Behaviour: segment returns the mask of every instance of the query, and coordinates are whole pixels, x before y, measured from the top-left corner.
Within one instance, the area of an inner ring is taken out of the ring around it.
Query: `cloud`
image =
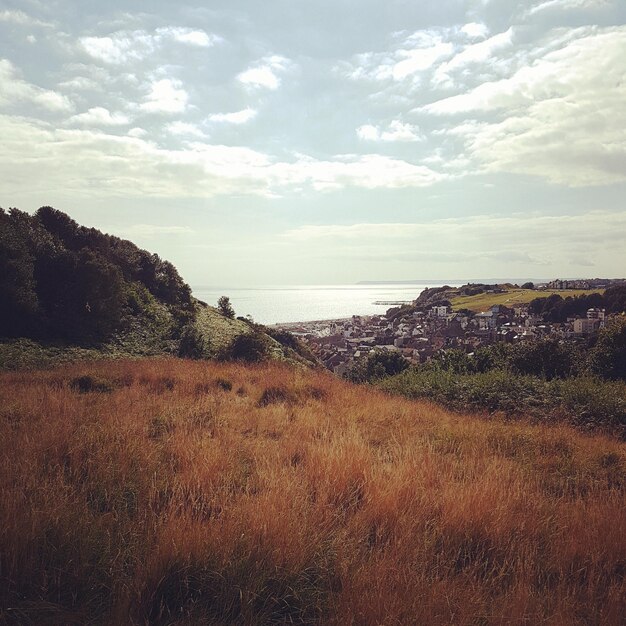
[[[151,55],[168,41],[199,47],[210,47],[221,41],[221,37],[196,29],[169,26],[159,28],[151,32],[139,29],[132,31],[125,30],[117,31],[106,36],[87,36],[79,38],[79,44],[88,55],[109,64],[123,64],[144,59]]]
[[[552,10],[577,10],[600,9],[608,7],[614,4],[613,0],[547,0],[535,4],[526,11],[526,16],[531,16],[541,12]]]
[[[350,62],[340,64],[336,69],[352,80],[397,81],[402,81],[416,74],[427,70],[436,65],[438,61],[453,54],[455,46],[450,42],[444,40],[444,34],[435,28],[416,32],[405,38],[400,47],[386,52],[367,52],[354,56]]]
[[[470,38],[475,39],[482,39],[486,38],[489,32],[488,28],[485,24],[472,22],[473,23],[468,23],[461,27],[461,32]]]
[[[297,245],[299,250],[317,250],[320,255],[334,254],[387,261],[442,263],[459,264],[482,261],[487,271],[494,271],[494,263],[516,266],[545,266],[560,263],[568,267],[572,265],[585,265],[593,261],[588,258],[610,252],[624,256],[621,235],[626,227],[626,215],[622,212],[592,211],[587,214],[551,216],[535,214],[495,215],[481,215],[416,222],[394,223],[370,223],[314,225],[305,225],[283,232],[281,240]],[[572,250],[586,250],[586,255],[573,255]]]
[[[182,112],[186,109],[188,100],[188,93],[181,87],[182,83],[177,79],[162,79],[151,83],[150,91],[141,107],[142,110],[153,113],[177,113]]]
[[[395,120],[388,125],[387,130],[382,130],[380,127],[371,125],[363,125],[357,128],[356,132],[358,137],[363,140],[370,141],[397,142],[410,142],[421,141],[425,138],[420,134],[418,127]]]
[[[182,148],[174,149],[162,147],[133,131],[127,136],[115,135],[93,129],[60,129],[46,123],[0,115],[0,133],[3,137],[3,149],[0,153],[0,168],[7,182],[2,190],[6,194],[47,194],[64,193],[76,198],[89,197],[95,187],[104,195],[127,197],[160,197],[175,198],[212,197],[226,194],[253,195],[270,197],[293,190],[299,192],[305,187],[320,191],[352,187],[368,189],[391,189],[429,186],[443,179],[442,175],[425,166],[380,155],[338,155],[325,161],[299,154],[290,160],[278,160],[266,154],[249,148],[219,145],[198,141],[185,142]],[[29,175],[27,185],[23,173],[35,167],[40,174],[34,178]]]
[[[70,99],[65,96],[54,91],[42,88],[27,82],[20,78],[16,69],[8,59],[0,59],[0,106],[8,107],[21,103],[29,103],[52,112],[67,112],[73,110],[73,105]]]
[[[512,46],[513,42],[513,29],[509,28],[508,30],[483,41],[466,46],[449,61],[438,66],[433,78],[434,84],[451,82],[450,73],[463,70],[469,65],[483,63],[491,59],[495,52]]]
[[[209,34],[202,30],[196,30],[188,28],[174,27],[164,27],[156,30],[156,34],[165,38],[170,37],[175,41],[182,43],[200,47],[210,47],[222,41],[222,38],[213,34]]]
[[[190,136],[200,138],[206,138],[205,133],[197,126],[193,124],[180,121],[175,121],[166,125],[166,129],[170,134],[178,136]]]
[[[31,16],[20,10],[5,10],[0,12],[0,22],[7,22],[25,26],[53,27],[53,24],[39,20]]]
[[[262,59],[254,66],[237,75],[237,80],[248,87],[257,88],[265,88],[271,90],[275,90],[280,86],[281,82],[280,74],[285,72],[291,66],[291,62],[287,58],[277,55],[273,55]]]
[[[441,131],[444,135],[461,138],[466,151],[458,156],[459,161],[470,159],[474,171],[507,172],[536,175],[555,183],[573,186],[609,184],[626,180],[626,110],[623,104],[626,99],[626,26],[602,29],[583,29],[578,31],[579,37],[567,42],[561,49],[549,51],[530,65],[522,67],[509,78],[485,83],[467,92],[441,100],[421,108],[422,112],[443,116],[464,114],[478,117]],[[493,113],[489,122],[484,119],[485,113]],[[503,114],[503,119],[493,118],[493,114]]]
[[[127,125],[130,121],[128,117],[122,113],[117,112],[112,113],[107,109],[103,107],[94,107],[83,113],[73,116],[68,122],[86,126],[116,126]]]
[[[247,108],[240,111],[229,113],[221,113],[210,115],[208,120],[215,122],[220,122],[234,124],[238,125],[247,123],[256,117],[257,111],[251,108]]]

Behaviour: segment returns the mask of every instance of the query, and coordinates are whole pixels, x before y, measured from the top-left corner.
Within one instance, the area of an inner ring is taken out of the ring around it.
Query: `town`
[[[402,306],[391,308],[384,314],[368,316],[355,315],[347,319],[288,324],[280,326],[303,339],[326,368],[341,376],[347,373],[355,361],[365,357],[374,350],[396,351],[414,364],[424,363],[443,350],[456,349],[471,353],[479,347],[500,342],[514,343],[549,338],[572,341],[583,341],[603,327],[607,319],[606,309],[592,306],[579,314],[570,316],[561,322],[546,321],[545,316],[535,313],[529,303],[517,303],[513,305],[495,304],[477,312],[462,308],[456,311],[445,301],[431,306]],[[588,288],[588,284],[581,281],[563,281],[555,280],[540,287],[563,290],[563,298],[567,297],[567,289]],[[491,293],[504,292],[499,286],[492,286]],[[538,288],[537,298],[548,297]],[[419,298],[413,305],[419,305]]]

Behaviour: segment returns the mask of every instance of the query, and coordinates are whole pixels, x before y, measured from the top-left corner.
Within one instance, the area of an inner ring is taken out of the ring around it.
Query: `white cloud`
[[[180,150],[161,147],[130,130],[130,136],[114,135],[92,129],[67,130],[29,120],[0,116],[0,134],[3,138],[3,149],[0,153],[0,168],[6,180],[3,191],[7,196],[28,194],[55,197],[59,192],[75,198],[90,196],[96,187],[101,194],[132,197],[211,197],[230,193],[272,196],[307,187],[321,191],[353,187],[369,189],[425,187],[442,180],[443,176],[427,167],[380,155],[339,155],[327,160],[319,160],[303,155],[284,162],[250,148],[216,145],[200,141],[186,142]],[[32,172],[34,167],[39,174],[36,178],[29,175],[27,186],[24,179],[24,171]]]
[[[394,80],[400,81],[416,73],[430,68],[443,57],[449,56],[454,50],[453,45],[448,42],[439,42],[426,48],[417,48],[410,50],[401,50],[396,55],[403,59],[394,64],[391,68],[391,75]]]
[[[448,62],[440,64],[434,75],[433,80],[435,84],[450,82],[450,73],[461,70],[472,64],[484,63],[492,58],[495,52],[512,46],[513,42],[513,29],[509,28],[508,30],[483,41],[466,46]]]
[[[461,28],[461,32],[473,39],[482,39],[486,38],[489,32],[488,28],[485,24],[472,22],[466,24]]]
[[[51,23],[39,20],[31,16],[20,10],[5,10],[0,12],[0,22],[7,22],[25,26],[29,26],[52,27]]]
[[[7,106],[27,102],[53,112],[67,112],[73,110],[73,104],[67,97],[54,91],[42,88],[27,82],[20,78],[16,69],[11,62],[5,59],[0,59],[0,105]]]
[[[238,81],[247,86],[256,88],[260,87],[275,90],[280,86],[281,82],[280,74],[287,70],[291,66],[291,62],[284,57],[276,55],[263,58],[259,63],[236,76]]]
[[[150,92],[147,96],[145,102],[141,105],[141,109],[148,112],[177,113],[184,111],[186,109],[188,100],[188,94],[181,86],[181,81],[174,79],[162,79],[151,83]]]
[[[355,56],[350,63],[343,63],[337,69],[348,77],[353,80],[401,81],[431,68],[440,60],[453,54],[454,50],[453,44],[445,40],[441,32],[436,30],[423,30],[415,33],[404,39],[400,47],[388,52],[367,52]]]
[[[151,55],[167,41],[202,47],[209,47],[219,42],[221,38],[201,30],[170,26],[159,28],[152,32],[140,29],[132,31],[124,30],[114,32],[107,36],[98,36],[80,37],[79,42],[85,52],[94,58],[110,64],[123,64],[143,59]]]
[[[538,13],[549,10],[581,10],[605,8],[614,4],[613,0],[547,0],[534,4],[526,13],[526,15],[531,16]]]
[[[69,122],[85,126],[119,126],[128,124],[130,121],[127,116],[119,112],[112,113],[107,109],[103,107],[94,107],[83,113],[74,116],[70,118]]]
[[[202,30],[197,30],[188,28],[176,27],[163,27],[156,30],[156,34],[166,37],[170,37],[174,40],[181,43],[202,47],[210,47],[221,41],[221,38],[213,34],[209,34]]]
[[[257,111],[251,108],[247,108],[240,111],[228,113],[221,113],[210,115],[209,119],[214,122],[220,122],[234,124],[238,125],[247,123],[256,117]]]
[[[626,26],[594,30],[566,43],[561,49],[551,51],[505,80],[485,83],[470,91],[423,107],[421,111],[440,115],[461,114],[482,116],[487,112],[505,114],[504,119],[487,121],[468,121],[442,133],[462,138],[466,151],[459,160],[470,159],[470,166],[479,171],[501,171],[537,175],[555,183],[573,186],[608,184],[626,180],[626,66]]]
[[[403,123],[398,120],[394,120],[388,126],[386,130],[382,130],[380,127],[371,125],[364,125],[357,128],[357,135],[360,139],[368,141],[399,142],[409,142],[420,141],[424,139],[417,127],[407,123]]]
[[[180,121],[175,121],[166,125],[166,129],[170,134],[178,136],[190,136],[200,138],[205,138],[206,136],[204,132],[197,126],[193,124]]]

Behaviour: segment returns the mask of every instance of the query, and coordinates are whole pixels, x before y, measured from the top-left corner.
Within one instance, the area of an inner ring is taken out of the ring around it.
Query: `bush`
[[[223,356],[227,359],[238,360],[252,363],[264,361],[269,355],[269,348],[267,340],[259,333],[243,334],[236,337],[226,352]]]
[[[509,365],[512,371],[517,374],[538,376],[550,380],[554,378],[565,378],[571,375],[581,366],[582,356],[578,354],[573,345],[561,343],[553,339],[547,339],[524,343],[516,344],[510,353]]]
[[[397,352],[377,350],[369,354],[366,358],[358,360],[346,374],[346,378],[356,383],[369,382],[398,374],[405,370],[409,367],[410,362]]]
[[[411,367],[410,369],[396,376],[386,378],[378,383],[384,390],[411,398],[430,398],[458,411],[483,410],[491,412],[500,411],[510,415],[519,415],[544,419],[563,419],[578,425],[623,428],[626,424],[626,386],[620,382],[612,382],[586,376],[581,376],[548,381],[535,376],[525,376],[497,369],[485,373],[459,374],[430,367]]]
[[[207,346],[203,335],[194,325],[187,325],[182,329],[181,334],[178,351],[178,356],[183,358],[200,359],[205,357],[207,353]]]
[[[85,375],[72,379],[69,386],[74,390],[80,393],[99,392],[104,392],[104,393],[113,391],[114,386],[111,382],[100,378]]]

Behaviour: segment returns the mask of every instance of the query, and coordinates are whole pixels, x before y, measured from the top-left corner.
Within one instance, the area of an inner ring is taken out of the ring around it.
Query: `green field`
[[[547,297],[554,294],[557,294],[564,298],[568,297],[584,295],[594,293],[604,293],[604,289],[574,290],[573,289],[565,290],[548,289],[544,290],[537,290],[514,288],[502,293],[484,293],[473,296],[455,296],[450,299],[454,311],[465,308],[477,312],[484,311],[494,305],[504,305],[512,307],[518,304],[523,304],[528,303],[536,298]]]

